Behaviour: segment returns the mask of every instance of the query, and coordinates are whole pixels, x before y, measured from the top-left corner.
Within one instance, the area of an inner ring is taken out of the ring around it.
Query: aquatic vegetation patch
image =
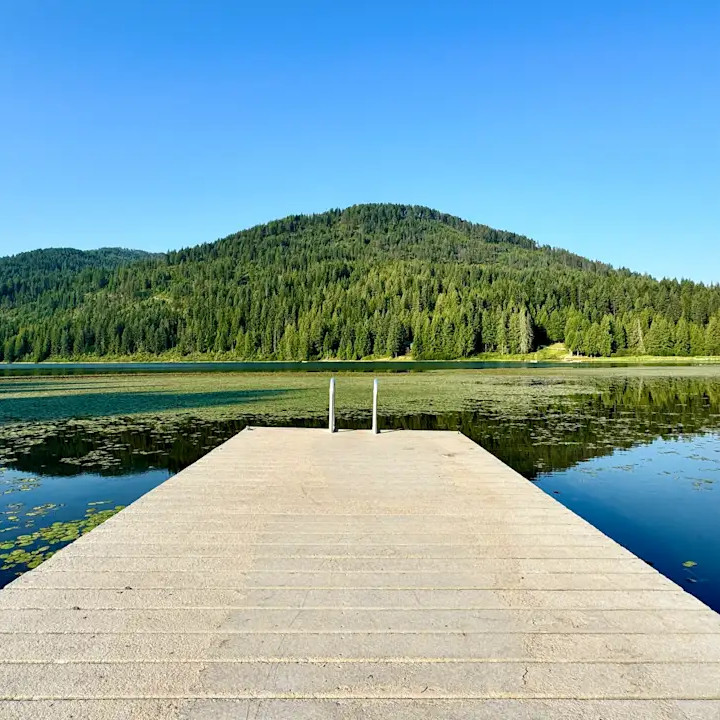
[[[60,458],[58,462],[62,464],[77,466],[83,468],[98,468],[104,470],[122,466],[122,459],[112,454],[112,450],[118,448],[123,449],[121,445],[107,447],[95,449],[79,457],[68,457]]]
[[[0,542],[0,559],[2,563],[0,570],[16,570],[18,575],[25,571],[35,568],[54,554],[61,547],[72,542],[101,524],[121,510],[124,506],[117,506],[111,509],[101,510],[91,507],[87,509],[84,517],[78,520],[67,522],[57,522],[27,534],[19,535],[11,540]]]
[[[327,409],[327,373],[182,373],[99,376],[39,377],[19,382],[19,378],[0,378],[3,395],[9,402],[0,402],[0,464],[31,472],[73,475],[86,470],[111,476],[156,467],[177,471],[249,424],[324,426]],[[693,368],[603,368],[523,370],[437,371],[383,375],[380,380],[380,428],[454,429],[498,452],[501,458],[529,477],[544,469],[561,467],[654,438],[720,426],[720,367]],[[367,427],[370,422],[371,384],[367,376],[351,373],[337,374],[337,416],[340,427]]]
[[[0,476],[0,496],[8,495],[20,492],[27,492],[37,488],[40,484],[39,478],[31,477],[9,478]]]

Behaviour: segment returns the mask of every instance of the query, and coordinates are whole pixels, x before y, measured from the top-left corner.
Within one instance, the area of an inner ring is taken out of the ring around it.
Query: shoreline
[[[89,358],[46,360],[39,362],[24,361],[9,363],[0,362],[0,368],[4,370],[21,369],[35,369],[71,366],[175,365],[180,367],[195,365],[243,365],[269,367],[285,365],[298,367],[324,365],[370,366],[375,365],[412,365],[425,366],[454,364],[459,366],[483,364],[494,365],[585,366],[600,365],[649,365],[692,366],[720,364],[720,356],[626,356],[594,357],[576,356],[572,358],[564,357],[537,357],[533,354],[526,356],[502,356],[492,355],[453,359],[415,359],[411,357],[381,358],[367,358],[356,360],[325,358],[313,360],[253,360],[205,357],[193,357],[182,359],[145,356],[107,359]]]

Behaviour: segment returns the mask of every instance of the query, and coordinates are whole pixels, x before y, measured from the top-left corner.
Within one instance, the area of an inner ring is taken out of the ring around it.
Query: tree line
[[[213,243],[155,256],[113,250],[78,259],[74,251],[39,251],[0,260],[0,358],[4,361],[149,355],[233,357],[239,359],[349,359],[409,355],[419,359],[467,358],[481,353],[524,354],[551,343],[564,342],[570,352],[585,355],[720,355],[720,288],[684,281],[658,280],[537,244],[525,237],[470,223],[426,208],[396,205],[364,205],[311,216],[294,216],[246,230]]]

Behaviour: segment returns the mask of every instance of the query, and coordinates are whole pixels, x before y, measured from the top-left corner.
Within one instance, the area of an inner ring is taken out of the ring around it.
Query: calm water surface
[[[614,452],[611,456],[593,459],[566,470],[539,474],[536,482],[541,488],[712,607],[720,612],[720,433],[708,433],[667,440],[659,439],[647,445]]]
[[[531,481],[720,612],[720,413],[717,382],[706,388],[696,380],[646,383],[639,388],[619,383],[601,395],[587,396],[540,408],[521,417],[483,410],[468,410],[451,413],[414,413],[381,417],[381,428],[457,429],[489,449]],[[128,418],[118,432],[116,423],[89,428],[72,420],[55,422],[41,441],[28,441],[21,436],[0,443],[0,562],[0,587],[69,542],[98,515],[128,504],[247,425],[277,424],[324,427],[324,419],[296,417],[272,420],[265,417],[242,416],[224,421],[185,418],[159,426]],[[358,415],[347,417],[339,416],[340,427],[368,427],[369,417]]]
[[[252,372],[393,372],[451,370],[525,369],[562,368],[566,370],[587,368],[588,364],[552,361],[532,361],[526,362],[495,360],[474,361],[470,360],[451,361],[441,360],[410,361],[398,360],[362,361],[260,361],[236,362],[230,361],[182,362],[115,362],[63,363],[0,363],[0,377],[30,375],[40,376],[55,375],[74,375],[157,372],[161,373]],[[602,367],[628,367],[628,363],[616,363],[604,362]],[[686,365],[699,365],[694,359],[688,359]],[[644,363],[632,363],[637,367],[642,367]]]
[[[107,476],[93,473],[80,473],[72,475],[29,474],[7,467],[0,475],[0,556],[5,555],[0,571],[0,588],[23,572],[34,567],[53,552],[68,544],[77,536],[80,523],[91,521],[95,514],[108,512],[130,503],[171,476],[168,470],[158,469]]]

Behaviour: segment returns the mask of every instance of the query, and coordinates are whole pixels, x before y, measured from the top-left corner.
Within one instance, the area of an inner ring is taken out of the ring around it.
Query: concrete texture
[[[302,720],[406,718],[457,720],[567,718],[720,720],[720,616],[462,436],[438,432],[337,432],[297,429],[247,429],[0,592],[0,719],[223,719]]]

